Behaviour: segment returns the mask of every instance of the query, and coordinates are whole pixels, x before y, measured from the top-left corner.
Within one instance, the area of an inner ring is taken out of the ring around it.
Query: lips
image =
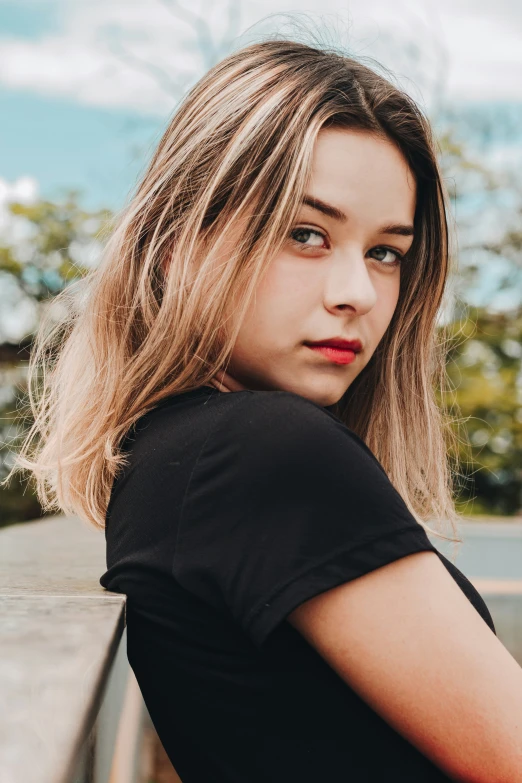
[[[360,340],[349,341],[341,338],[333,338],[328,340],[314,343],[310,342],[304,343],[315,352],[320,354],[329,361],[338,364],[351,364],[355,359],[357,353],[361,351],[362,347]]]
[[[362,349],[362,345],[360,340],[346,340],[342,338],[332,338],[327,340],[314,342],[308,341],[305,344],[311,347],[329,347],[341,350],[347,350],[352,351],[355,353],[359,353]]]

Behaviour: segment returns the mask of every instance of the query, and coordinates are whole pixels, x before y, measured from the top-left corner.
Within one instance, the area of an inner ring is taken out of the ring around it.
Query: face
[[[226,372],[216,374],[216,386],[225,392],[246,389],[292,391],[325,407],[337,402],[369,361],[388,327],[398,301],[401,269],[400,257],[411,247],[416,194],[413,176],[400,151],[390,142],[361,131],[323,128],[316,139],[311,180],[305,194],[315,200],[315,205],[303,204],[283,248],[270,262],[243,323]],[[317,350],[306,343],[332,339],[360,340],[362,348],[358,353]],[[336,211],[320,209],[319,202],[334,207]]]

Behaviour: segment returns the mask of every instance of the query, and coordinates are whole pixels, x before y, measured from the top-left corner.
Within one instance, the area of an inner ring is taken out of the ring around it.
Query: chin
[[[323,407],[328,407],[333,405],[339,401],[343,396],[348,388],[345,385],[333,384],[329,387],[324,382],[324,378],[322,381],[316,388],[301,389],[295,392],[306,398]]]
[[[317,403],[324,407],[328,407],[333,405],[337,403],[343,396],[344,392],[336,394],[323,395],[323,398]]]

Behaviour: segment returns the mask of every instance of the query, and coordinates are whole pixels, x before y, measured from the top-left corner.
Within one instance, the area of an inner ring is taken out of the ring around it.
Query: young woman
[[[119,220],[98,270],[57,298],[69,313],[56,326],[48,318],[38,336],[31,372],[41,389],[30,393],[36,420],[18,462],[33,471],[43,507],[76,514],[106,531],[107,569],[99,581],[108,590],[127,594],[127,653],[160,738],[183,783],[344,783],[350,781],[522,781],[522,670],[498,639],[488,609],[468,579],[431,544],[426,531],[442,536],[442,520],[458,521],[452,502],[449,416],[435,405],[435,390],[444,380],[441,341],[436,325],[448,273],[447,205],[428,121],[409,97],[368,66],[343,55],[288,40],[270,40],[246,46],[220,62],[191,90],[170,123],[135,194]]]

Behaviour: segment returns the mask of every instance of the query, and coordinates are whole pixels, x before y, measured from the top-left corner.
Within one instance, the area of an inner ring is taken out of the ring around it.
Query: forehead
[[[348,214],[364,214],[397,219],[412,219],[415,209],[416,189],[414,176],[403,154],[394,143],[363,130],[329,129],[320,130],[314,147],[311,177],[307,192],[322,200],[333,203]]]

